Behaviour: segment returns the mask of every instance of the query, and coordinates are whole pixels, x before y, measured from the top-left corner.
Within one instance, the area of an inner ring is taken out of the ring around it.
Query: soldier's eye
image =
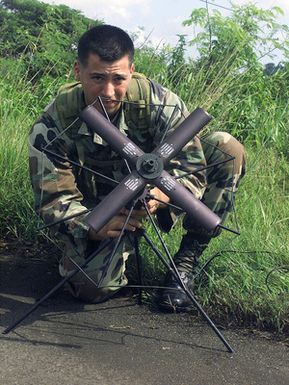
[[[99,75],[92,75],[91,79],[92,79],[97,82],[101,82],[103,79],[103,77]]]
[[[126,80],[126,78],[122,76],[119,76],[114,79],[116,81],[114,82],[120,83]]]

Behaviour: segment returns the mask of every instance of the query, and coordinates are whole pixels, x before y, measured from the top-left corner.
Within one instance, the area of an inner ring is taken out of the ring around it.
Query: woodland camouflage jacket
[[[71,160],[106,175],[115,180],[120,181],[128,172],[122,159],[96,134],[91,132],[86,125],[78,119],[78,114],[85,106],[82,89],[80,83],[74,83],[62,87],[56,97],[46,108],[32,128],[29,137],[29,163],[31,180],[35,198],[35,209],[47,225],[51,223],[93,207],[117,185],[69,162]],[[144,152],[151,152],[161,139],[167,128],[170,132],[181,122],[188,113],[184,104],[178,96],[156,83],[145,78],[145,84],[149,91],[150,106],[143,99],[132,104],[124,102],[121,110],[112,123],[116,126],[141,148]],[[170,165],[170,173],[177,176],[183,171],[191,171],[197,166],[203,166],[206,162],[200,141],[196,138],[183,149]],[[83,215],[53,227],[53,232],[68,236],[74,243],[85,242],[87,235],[88,227],[83,221]],[[179,181],[192,191],[197,198],[201,198],[206,183],[204,171],[192,176],[184,178]],[[60,155],[67,160],[59,159],[49,153],[42,151],[44,149]],[[139,98],[130,93],[130,87],[127,94],[128,100]]]

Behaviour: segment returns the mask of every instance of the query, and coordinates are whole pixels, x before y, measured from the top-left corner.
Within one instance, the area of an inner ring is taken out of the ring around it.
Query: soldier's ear
[[[78,60],[76,60],[74,64],[74,68],[73,66],[75,78],[77,81],[80,81],[80,65]]]
[[[135,70],[135,66],[133,62],[130,67],[130,75],[131,73],[132,75]]]

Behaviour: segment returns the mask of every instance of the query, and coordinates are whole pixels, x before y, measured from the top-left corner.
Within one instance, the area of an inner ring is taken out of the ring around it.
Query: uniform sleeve
[[[45,224],[50,224],[67,217],[82,212],[87,208],[82,205],[83,196],[76,185],[73,169],[69,162],[55,159],[55,157],[43,152],[43,148],[46,146],[48,150],[68,158],[68,141],[61,134],[59,137],[60,132],[55,123],[49,114],[44,113],[32,128],[28,139],[29,155],[29,165],[30,175],[35,201],[35,210],[43,220]],[[86,242],[89,228],[82,220],[85,215],[63,222],[59,225],[52,226],[51,230],[53,234],[63,234],[69,237],[72,242],[77,245],[81,242]]]
[[[153,84],[153,99],[155,104],[161,103],[164,107],[157,113],[156,113],[154,125],[155,129],[154,136],[154,145],[157,146],[162,139],[165,133],[168,134],[174,130],[189,114],[183,101],[175,94],[169,90],[164,88],[157,84]],[[196,137],[191,141],[187,143],[187,144],[174,159],[170,161],[170,167],[169,171],[171,175],[179,176],[185,173],[191,172],[201,167],[206,166],[206,160],[201,143],[198,137]],[[204,170],[177,180],[181,183],[193,193],[196,198],[201,199],[205,190],[206,184],[206,171]]]

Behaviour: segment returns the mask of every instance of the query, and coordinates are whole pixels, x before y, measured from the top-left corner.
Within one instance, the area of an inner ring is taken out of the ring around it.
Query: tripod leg
[[[139,239],[138,235],[134,235],[133,237],[133,241],[135,253],[136,263],[138,279],[138,285],[143,286],[142,273],[142,260],[139,251]],[[143,288],[139,287],[138,292],[138,305],[142,305],[142,289]]]
[[[79,272],[79,271],[78,267],[77,269],[73,270],[64,278],[53,288],[45,295],[38,301],[24,314],[16,321],[2,332],[2,334],[7,334],[11,331],[15,329],[18,324],[19,324],[25,319],[35,310],[47,299],[60,288],[70,279],[74,276]],[[90,255],[79,267],[83,268],[91,261],[104,249],[113,241],[109,240],[105,242],[104,243],[104,244]]]
[[[207,314],[203,309],[201,305],[199,304],[191,291],[184,284],[174,263],[173,262],[172,267],[171,267],[158,250],[148,236],[145,231],[144,231],[142,235],[155,253],[160,259],[167,269],[171,270],[175,277],[186,294],[190,299],[194,305],[198,310],[209,325],[221,340],[226,347],[229,352],[232,353],[235,351],[233,349],[219,330]]]

